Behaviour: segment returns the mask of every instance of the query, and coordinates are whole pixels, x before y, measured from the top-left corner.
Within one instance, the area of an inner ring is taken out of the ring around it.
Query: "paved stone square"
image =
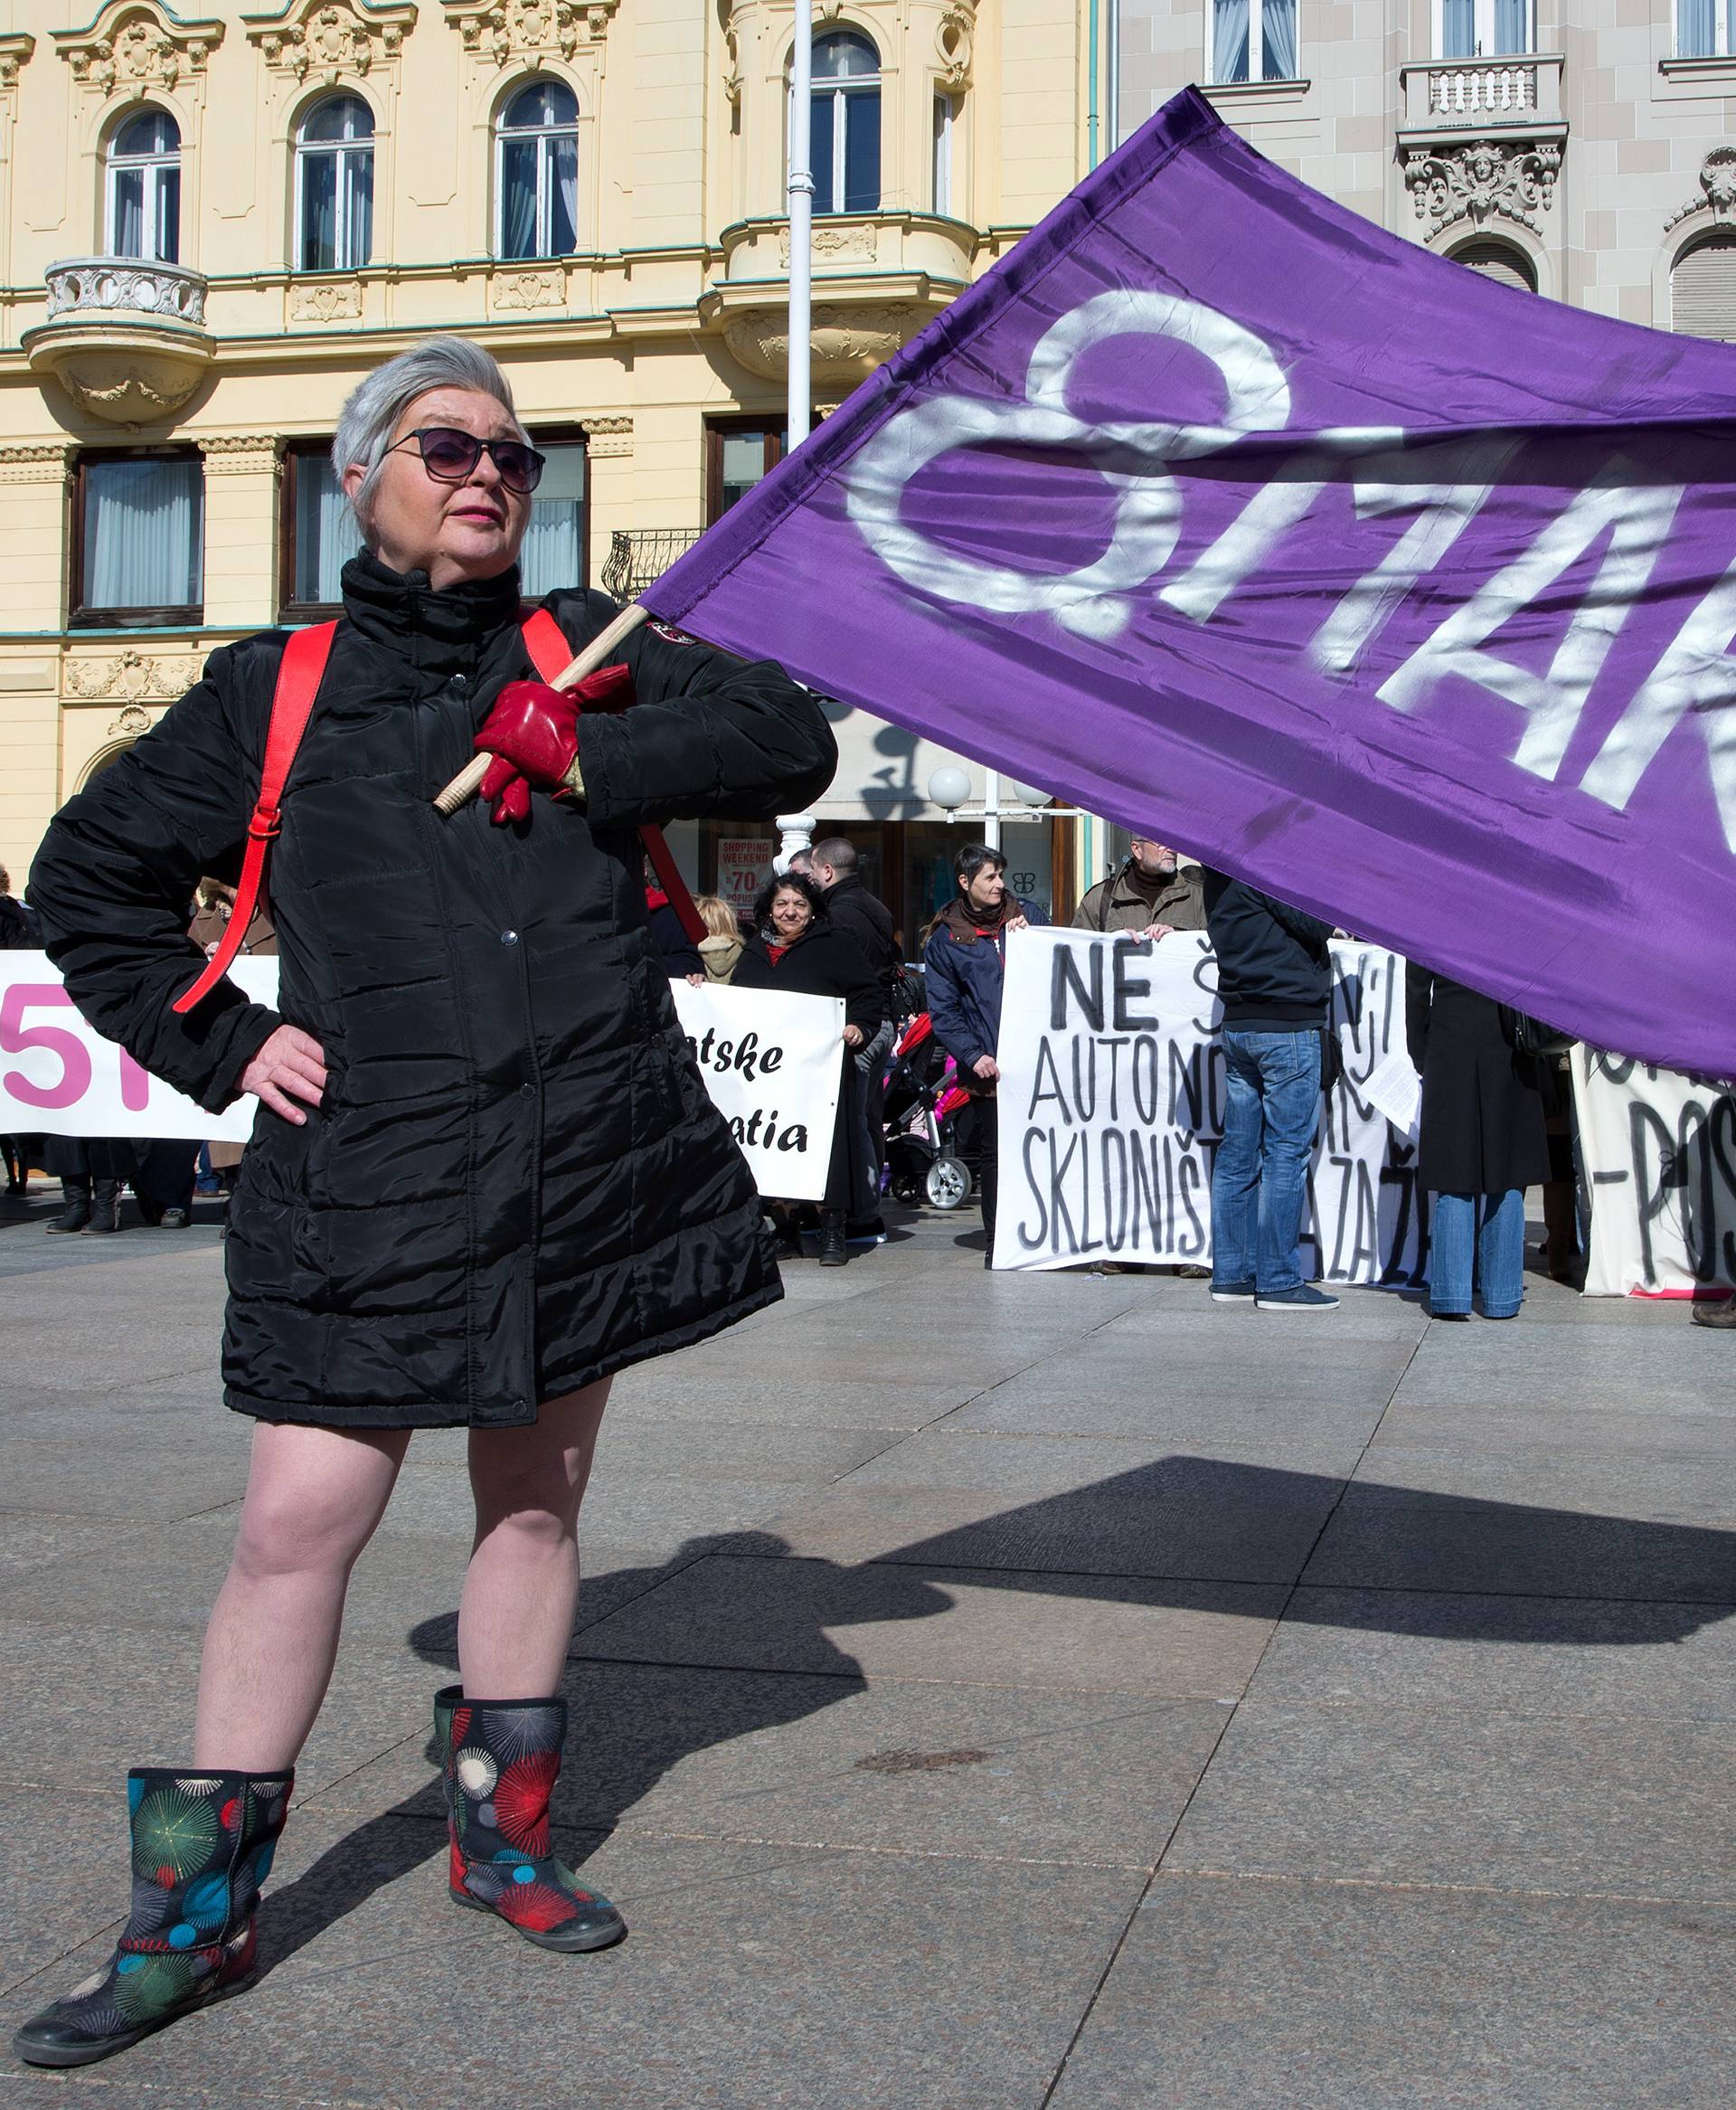
[[[624,1907],[630,1940],[595,1957],[552,1956],[446,1903],[444,1836],[429,1756],[429,1698],[453,1672],[454,1612],[468,1536],[461,1435],[419,1436],[383,1528],[360,1566],[332,1698],[309,1747],[262,1924],[268,1973],[256,1990],[83,2074],[40,2075],[0,2060],[0,2104],[420,2110],[578,2103],[605,2110],[1724,2110],[1736,2076],[1736,1339],[1692,1328],[1685,1308],[1584,1302],[1537,1276],[1514,1323],[1431,1324],[1415,1302],[1364,1292],[1323,1320],[1212,1307],[1203,1284],[1163,1275],[986,1275],[975,1219],[925,1216],[843,1272],[792,1267],[783,1307],[618,1383],[585,1514],[588,1578],[567,1680],[576,1727],[557,1807],[564,1853]],[[185,1764],[200,1629],[225,1563],[245,1474],[248,1424],[218,1404],[221,1256],[215,1227],[48,1241],[41,1205],[0,1222],[0,1983],[9,2026],[106,1954],[127,1898],[122,1777],[128,1764]]]

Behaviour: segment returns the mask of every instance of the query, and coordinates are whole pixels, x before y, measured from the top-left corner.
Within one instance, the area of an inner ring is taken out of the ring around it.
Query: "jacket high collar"
[[[436,592],[425,570],[397,573],[368,551],[344,564],[342,578],[344,615],[360,633],[403,658],[419,670],[439,676],[471,668],[487,639],[521,617],[520,576],[516,567],[486,581],[467,581]]]

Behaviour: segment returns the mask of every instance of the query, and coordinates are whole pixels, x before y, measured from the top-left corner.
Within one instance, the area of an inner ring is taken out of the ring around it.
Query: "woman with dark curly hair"
[[[184,910],[202,875],[237,877],[285,657],[306,648],[270,630],[212,654],[202,682],[55,819],[32,875],[48,950],[91,1023],[212,1112],[250,1093],[260,1107],[231,1205],[223,1372],[228,1405],[255,1419],[251,1468],[231,1565],[207,1629],[190,1762],[132,1774],[134,1907],[108,1963],[18,2031],[19,2056],[51,2067],[91,2063],[252,1979],[255,1907],[336,1651],[349,1572],[384,1512],[414,1430],[465,1427],[475,1515],[458,1612],[459,1684],[437,1696],[433,1719],[449,1816],[451,1899],[550,1950],[589,1951],[620,1938],[622,1919],[553,1854],[548,1815],[566,1724],[560,1691],[579,1580],[576,1522],[612,1372],[714,1333],[781,1294],[750,1173],[692,1063],[647,928],[638,827],[678,816],[770,814],[806,803],[829,782],[836,752],[820,710],[772,664],[747,665],[652,624],[595,677],[597,709],[527,675],[565,662],[618,612],[604,596],[570,590],[523,609],[516,563],[541,468],[498,365],[478,345],[431,338],[370,374],[344,408],[333,457],[367,546],[343,572],[344,606],[283,800],[269,883],[280,959],[279,1013],[222,980],[184,1010],[203,965]],[[481,802],[442,818],[431,800],[477,750],[494,755]]]
[[[768,881],[756,898],[752,916],[756,934],[749,940],[734,971],[733,987],[840,998],[845,1005],[838,1105],[821,1214],[820,1265],[846,1263],[845,1220],[869,1211],[872,1167],[864,1153],[854,1052],[873,1037],[884,1017],[884,1004],[878,979],[855,943],[830,921],[824,893],[806,874],[791,871]],[[799,1252],[800,1240],[793,1206],[773,1202],[786,1249]]]

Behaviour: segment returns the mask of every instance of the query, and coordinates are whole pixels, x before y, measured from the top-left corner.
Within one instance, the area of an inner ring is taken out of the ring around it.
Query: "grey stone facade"
[[[1449,254],[1521,275],[1552,298],[1640,324],[1736,337],[1736,150],[1728,143],[1736,106],[1736,55],[1677,53],[1732,41],[1723,0],[1592,0],[1581,6],[1533,0],[1529,52],[1456,60],[1435,55],[1465,39],[1464,24],[1493,32],[1496,7],[1477,0],[1296,0],[1296,34],[1272,40],[1294,54],[1295,79],[1212,84],[1214,0],[1120,0],[1117,118],[1124,139],[1182,85],[1198,81],[1227,121],[1271,160],[1395,233]],[[1253,0],[1215,0],[1241,20]],[[1522,0],[1495,0],[1510,22]],[[1459,32],[1443,24],[1443,7],[1454,10]]]

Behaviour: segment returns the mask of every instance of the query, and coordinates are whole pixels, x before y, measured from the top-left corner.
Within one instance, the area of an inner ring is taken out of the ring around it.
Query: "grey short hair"
[[[352,464],[364,464],[367,475],[349,505],[365,538],[371,539],[373,499],[392,434],[408,406],[422,394],[439,387],[454,387],[488,394],[501,404],[514,421],[518,436],[528,443],[529,436],[518,421],[510,384],[495,357],[479,345],[454,334],[428,337],[374,370],[351,392],[340,412],[331,454],[339,481]]]

